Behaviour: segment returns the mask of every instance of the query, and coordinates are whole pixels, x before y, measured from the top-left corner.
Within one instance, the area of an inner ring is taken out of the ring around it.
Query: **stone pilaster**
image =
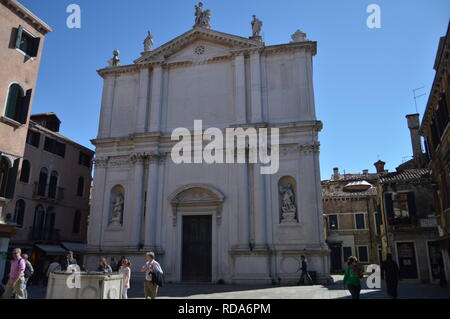
[[[155,65],[152,72],[151,87],[150,113],[149,124],[149,132],[156,132],[160,131],[161,125],[161,111],[162,99],[163,77],[163,70],[161,65]]]
[[[259,123],[263,122],[262,106],[261,73],[261,60],[259,51],[257,50],[250,53],[250,71],[251,93],[251,123]]]
[[[141,225],[143,221],[144,187],[144,166],[146,158],[146,154],[136,153],[130,156],[130,160],[133,166],[133,186],[134,190],[133,205],[133,211],[131,220],[133,221],[131,228],[130,239],[131,243],[135,245],[139,245],[141,238]]]
[[[258,163],[254,163],[256,164],[252,164],[253,170],[253,197],[254,231],[255,249],[267,249],[267,239],[266,218],[265,195],[265,179],[260,170],[262,166]]]
[[[235,83],[235,104],[236,124],[243,124],[247,123],[246,97],[245,67],[245,59],[243,54],[237,54],[234,58]]]
[[[135,128],[137,133],[143,133],[146,131],[148,108],[148,100],[149,87],[150,73],[148,68],[144,68],[140,70],[139,77],[138,101],[136,116],[136,124]]]
[[[115,81],[115,77],[116,76],[112,75],[105,78],[102,96],[102,102],[98,135],[99,138],[103,138],[110,137],[111,133],[111,126],[114,97]]]
[[[156,238],[156,232],[157,224],[156,217],[158,213],[157,211],[157,207],[159,188],[159,162],[160,158],[159,154],[151,154],[148,158],[148,177],[146,206],[147,210],[145,214],[144,239],[144,246],[146,247],[155,246]]]
[[[96,158],[94,162],[95,166],[93,184],[92,205],[90,210],[96,214],[91,214],[90,219],[90,223],[88,229],[88,242],[90,246],[100,246],[101,242],[101,239],[105,225],[104,220],[105,207],[104,206],[105,198],[107,191],[105,188],[106,186],[106,174],[109,158]]]

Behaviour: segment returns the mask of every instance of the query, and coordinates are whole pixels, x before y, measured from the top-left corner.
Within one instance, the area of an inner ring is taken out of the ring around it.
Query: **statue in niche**
[[[198,26],[202,27],[209,28],[211,27],[210,22],[211,13],[210,9],[203,11],[203,4],[204,3],[200,2],[195,7],[195,23],[194,27]]]
[[[150,31],[148,31],[148,34],[145,40],[144,41],[144,52],[148,52],[151,51],[154,43],[153,41],[153,37]]]
[[[280,186],[281,201],[281,220],[283,223],[288,222],[296,222],[296,215],[297,209],[295,203],[295,196],[292,184],[288,183],[286,187],[282,186]]]
[[[119,191],[115,193],[115,196],[113,200],[111,224],[114,225],[121,225],[122,223],[122,219],[124,207],[124,198],[123,194]]]

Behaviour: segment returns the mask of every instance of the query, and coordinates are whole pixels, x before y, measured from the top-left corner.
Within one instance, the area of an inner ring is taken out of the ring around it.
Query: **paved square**
[[[165,299],[173,298],[178,299],[350,299],[350,293],[342,287],[342,276],[333,276],[336,281],[333,285],[325,286],[321,285],[305,286],[257,286],[197,284],[168,284],[159,290],[159,299]],[[450,299],[450,288],[441,288],[437,285],[433,284],[422,284],[401,282],[399,285],[399,299]],[[361,299],[387,299],[383,282],[382,289],[368,289],[364,285],[361,294]],[[130,298],[143,299],[143,284],[139,281],[133,281],[128,294]],[[33,286],[29,290],[29,295],[30,299],[36,299],[45,298],[45,288]]]

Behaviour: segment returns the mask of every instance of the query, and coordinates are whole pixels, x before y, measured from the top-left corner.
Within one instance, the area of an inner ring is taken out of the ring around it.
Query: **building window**
[[[76,234],[80,233],[81,219],[81,213],[80,211],[76,211],[74,217],[73,224],[73,228],[72,232]]]
[[[58,174],[56,171],[52,171],[50,178],[49,185],[48,197],[52,199],[55,199],[56,197],[57,188],[58,180]]]
[[[37,148],[39,148],[40,137],[40,133],[30,130],[28,130],[27,137],[27,141],[26,139],[27,144],[31,145]]]
[[[17,226],[17,227],[22,228],[23,226],[25,210],[25,201],[21,199],[16,202],[15,211],[15,213],[14,220]]]
[[[5,157],[1,157],[1,155],[0,154],[1,159],[0,164],[0,197],[5,197],[6,186],[7,182],[8,172],[10,168],[9,162]]]
[[[80,176],[78,180],[77,191],[77,196],[78,196],[82,197],[84,192],[84,179],[81,175],[81,178]]]
[[[17,83],[13,83],[9,88],[7,97],[7,101],[5,113],[5,116],[22,124],[26,124],[28,117],[28,113],[32,90],[29,90],[25,93],[21,86]]]
[[[364,214],[355,214],[355,221],[356,229],[365,229],[365,219]]]
[[[57,141],[57,140],[47,137],[45,139],[44,150],[45,150],[49,152],[62,157],[63,158],[65,157],[66,145]]]
[[[19,26],[17,30],[16,40],[15,44],[15,48],[20,50],[30,57],[36,57],[39,51],[40,39],[39,37],[34,37],[26,31],[24,29],[22,26]]]
[[[49,207],[45,215],[45,220],[43,234],[43,240],[56,240],[55,231],[54,232],[55,218],[56,216],[53,208]]]
[[[360,262],[365,263],[369,262],[368,253],[368,247],[366,246],[358,246],[358,258]]]
[[[391,223],[396,224],[400,224],[411,223],[411,217],[414,217],[416,209],[415,198],[414,192],[404,192],[406,193],[385,194],[385,198],[387,215]]]
[[[352,257],[352,247],[343,247],[343,257],[345,262],[347,262],[348,259],[351,255]]]
[[[16,159],[11,167],[10,161],[4,156],[0,153],[0,198],[12,199],[14,195],[15,188],[20,159]]]
[[[85,152],[80,151],[79,154],[79,160],[78,162],[79,164],[89,168],[91,167],[91,156],[87,154],[83,153]]]
[[[338,216],[336,215],[328,215],[329,223],[329,229],[332,230],[337,230],[338,228]]]
[[[32,239],[34,240],[38,240],[42,238],[43,228],[44,228],[45,214],[44,208],[40,205],[38,205],[35,210],[33,225],[32,234]]]
[[[28,160],[24,160],[22,164],[22,168],[21,172],[20,179],[21,182],[28,183],[29,181],[31,166],[29,161]]]
[[[48,175],[48,170],[45,168],[41,168],[39,178],[37,195],[45,197],[46,196],[46,192]]]
[[[374,216],[375,220],[375,226],[376,234],[380,234],[381,232],[381,216],[379,212],[375,212]]]

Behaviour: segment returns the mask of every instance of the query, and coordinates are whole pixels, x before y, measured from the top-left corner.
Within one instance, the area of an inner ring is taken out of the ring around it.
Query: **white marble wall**
[[[184,47],[163,61],[113,74],[104,74],[105,81],[98,138],[95,142],[97,157],[89,234],[89,248],[88,267],[95,267],[98,256],[132,256],[140,261],[146,249],[156,251],[169,281],[179,281],[181,277],[181,215],[186,214],[209,214],[213,216],[213,281],[267,283],[279,280],[296,280],[300,254],[308,255],[311,270],[318,271],[320,279],[328,279],[328,250],[324,241],[321,202],[318,139],[321,124],[316,121],[312,80],[312,51],[303,48],[279,50],[275,53],[260,47],[240,53],[233,52],[225,45],[200,40]],[[225,128],[231,125],[259,123],[281,129],[280,171],[274,175],[260,175],[260,164],[173,164],[169,152],[171,147],[170,136],[172,129],[179,127],[193,128],[194,120],[203,120],[203,126]],[[180,210],[175,216],[168,196],[179,188],[194,183],[205,184],[225,196],[220,212],[213,207],[192,207]],[[283,176],[292,176],[296,181],[297,187],[295,191],[299,222],[287,225],[280,224],[280,215],[278,183]],[[119,184],[125,188],[124,222],[122,227],[108,226],[111,188]],[[191,51],[200,44],[206,49],[203,59]]]

